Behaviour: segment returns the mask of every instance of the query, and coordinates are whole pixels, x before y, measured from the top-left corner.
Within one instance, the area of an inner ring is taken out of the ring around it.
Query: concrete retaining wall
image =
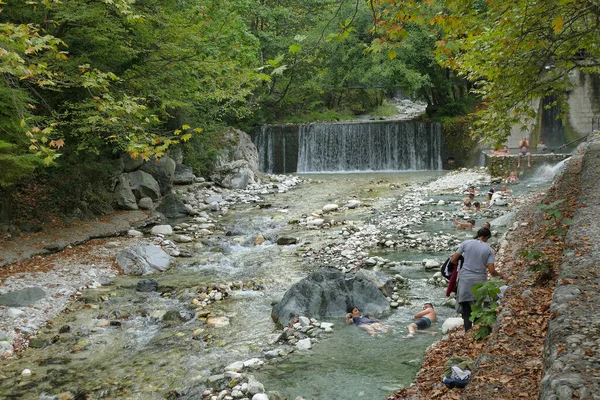
[[[544,374],[540,399],[544,400],[581,399],[600,399],[600,315],[597,308],[600,303],[600,226],[598,222],[600,214],[600,141],[600,135],[595,135],[579,149],[584,151],[581,168],[581,198],[573,222],[565,240],[567,247],[563,263],[559,268],[557,283],[549,311],[552,315],[544,348]]]
[[[525,156],[521,161],[521,167],[517,169],[518,157],[517,153],[504,156],[493,155],[490,151],[484,151],[485,159],[485,164],[493,177],[506,177],[510,171],[518,171],[519,176],[528,176],[533,175],[540,166],[545,165],[554,166],[570,156],[567,154],[531,154],[531,167],[527,167],[527,159]],[[516,153],[516,149],[511,152]]]

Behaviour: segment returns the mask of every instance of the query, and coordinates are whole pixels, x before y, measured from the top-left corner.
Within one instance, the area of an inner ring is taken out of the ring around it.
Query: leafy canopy
[[[512,125],[526,126],[534,122],[536,111],[533,106],[535,100],[552,95],[557,95],[557,101],[547,106],[559,105],[565,110],[567,106],[565,99],[566,91],[576,85],[571,79],[571,73],[576,69],[592,73],[600,73],[600,9],[597,2],[585,0],[520,0],[508,2],[499,0],[453,0],[447,1],[431,0],[427,1],[371,0],[376,12],[375,20],[384,44],[406,35],[406,27],[411,21],[429,25],[437,39],[437,57],[441,65],[455,69],[459,74],[474,84],[474,91],[485,102],[478,114],[475,133],[489,142],[501,143],[509,136]]]

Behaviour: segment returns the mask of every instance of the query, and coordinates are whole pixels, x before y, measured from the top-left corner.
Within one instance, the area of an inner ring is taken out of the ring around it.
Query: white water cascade
[[[570,157],[563,160],[557,164],[553,166],[548,164],[545,164],[539,167],[529,181],[532,183],[542,183],[551,182],[555,176],[564,166],[570,159]]]
[[[442,148],[442,134],[440,125],[436,123],[408,121],[386,121],[378,122],[322,124],[314,124],[290,126],[264,127],[254,133],[253,139],[258,149],[261,169],[265,172],[287,173],[292,172],[334,172],[363,171],[438,170],[442,168],[441,152]]]

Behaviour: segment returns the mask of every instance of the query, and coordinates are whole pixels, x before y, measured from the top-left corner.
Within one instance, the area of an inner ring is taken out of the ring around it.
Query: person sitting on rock
[[[526,156],[527,157],[527,161],[528,167],[531,167],[530,163],[531,157],[531,155],[529,149],[530,145],[528,140],[524,137],[523,137],[519,144],[518,163],[517,168],[520,168],[521,158]]]
[[[455,217],[454,222],[456,225],[456,230],[472,230],[475,225],[475,221],[474,219],[470,219],[466,222],[462,222],[458,221]]]
[[[371,336],[375,336],[377,331],[386,333],[390,331],[390,329],[384,327],[380,324],[378,319],[370,318],[368,315],[362,316],[358,308],[356,307],[351,307],[351,311],[346,315],[346,324],[354,324],[360,328],[366,330]]]
[[[417,313],[416,313],[414,317],[415,321],[407,326],[409,333],[406,337],[410,338],[414,337],[416,330],[422,330],[430,328],[432,322],[436,321],[436,312],[434,308],[432,303],[425,303],[423,306],[423,310]],[[432,334],[436,334],[433,331]]]

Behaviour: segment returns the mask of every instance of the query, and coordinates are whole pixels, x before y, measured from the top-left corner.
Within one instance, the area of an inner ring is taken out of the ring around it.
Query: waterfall
[[[437,123],[406,121],[384,121],[386,122],[318,124],[262,127],[252,135],[259,152],[260,167],[262,171],[271,173],[308,172],[379,171],[418,170],[438,170],[442,168],[441,154],[442,142],[441,126]]]
[[[551,182],[557,173],[563,168],[565,164],[570,158],[570,157],[563,160],[554,166],[547,164],[545,164],[539,167],[531,177],[530,180],[531,183],[544,183]]]

